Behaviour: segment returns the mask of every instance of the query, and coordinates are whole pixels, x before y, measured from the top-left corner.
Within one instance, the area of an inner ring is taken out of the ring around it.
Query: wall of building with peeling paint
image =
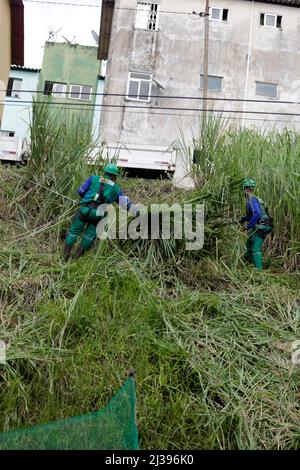
[[[197,132],[203,103],[201,99],[200,78],[203,68],[204,19],[191,14],[194,10],[198,12],[204,11],[205,1],[189,0],[160,0],[159,31],[135,29],[136,0],[116,0],[114,14],[105,87],[105,93],[126,94],[129,72],[151,73],[163,89],[153,83],[151,102],[147,103],[129,100],[122,96],[105,96],[104,104],[122,107],[106,108],[102,111],[100,131],[103,140],[110,142],[131,143],[149,145],[168,146],[178,138],[181,129],[188,141]],[[255,95],[255,82],[260,81],[278,84],[278,101],[300,101],[300,9],[286,6],[242,0],[218,0],[210,2],[211,7],[228,8],[228,22],[210,20],[209,61],[209,74],[223,77],[223,91],[208,92],[208,96],[215,99],[208,101],[208,106],[223,112],[222,119],[230,118],[230,123],[235,126],[241,126],[244,111],[244,125],[270,129],[287,127],[300,129],[300,105],[275,103],[275,99]],[[260,13],[282,15],[282,28],[272,28],[260,25]],[[231,101],[245,98],[252,100],[265,100],[265,103],[247,102],[244,109],[241,101]],[[299,116],[262,114],[264,112],[299,114]],[[249,51],[249,65],[247,87],[246,82]],[[240,113],[227,113],[226,110],[234,110]],[[175,99],[174,96],[195,98]],[[253,110],[257,114],[246,114]],[[183,108],[173,110],[162,108]]]

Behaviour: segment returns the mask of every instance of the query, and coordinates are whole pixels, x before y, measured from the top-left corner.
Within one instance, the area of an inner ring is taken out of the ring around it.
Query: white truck
[[[0,161],[14,162],[18,162],[24,164],[28,157],[28,141],[24,138],[13,137],[1,136],[0,134]]]
[[[97,154],[101,154],[103,158],[108,158],[109,160],[116,159],[118,166],[127,168],[164,171],[172,174],[175,170],[176,158],[176,149],[163,147],[128,144],[119,144],[104,144],[102,148],[100,146],[95,148],[90,157],[89,161],[91,165],[96,158]]]

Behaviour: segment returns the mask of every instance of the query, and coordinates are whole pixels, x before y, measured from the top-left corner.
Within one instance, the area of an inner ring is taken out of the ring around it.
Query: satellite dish
[[[91,33],[97,45],[99,44],[99,35],[93,30],[91,30]]]
[[[65,36],[62,35],[62,36],[69,45],[72,45],[72,42],[68,40]]]

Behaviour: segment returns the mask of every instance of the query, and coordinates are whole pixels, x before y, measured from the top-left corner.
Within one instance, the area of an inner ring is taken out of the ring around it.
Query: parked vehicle
[[[25,164],[28,158],[28,142],[25,138],[11,137],[0,136],[0,160],[10,162],[17,162]]]
[[[155,146],[148,146],[129,144],[105,144],[103,150],[105,152],[101,152],[101,147],[96,147],[90,159],[91,164],[96,157],[97,153],[101,153],[104,158],[108,158],[109,160],[114,159],[119,166],[125,168],[154,170],[170,172],[171,173],[175,171],[176,157],[176,149],[172,148],[159,147]]]

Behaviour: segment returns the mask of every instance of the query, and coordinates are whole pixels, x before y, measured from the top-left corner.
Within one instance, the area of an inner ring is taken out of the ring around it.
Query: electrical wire
[[[213,97],[191,96],[165,95],[138,95],[141,97],[146,97],[150,99],[175,99],[192,100],[213,101],[246,102],[276,104],[286,104],[299,105],[300,101],[287,101],[279,100],[253,99],[231,98]],[[88,94],[91,96],[100,96],[104,97],[108,96],[117,97],[123,97],[127,99],[128,95],[123,93],[102,93],[92,92]],[[44,91],[40,90],[24,90],[20,90],[20,93],[43,94],[43,96],[51,96],[49,95],[44,95]],[[0,92],[4,92],[7,93],[8,89],[0,89]],[[51,92],[51,95],[59,94],[62,92]],[[83,100],[77,100],[81,102],[85,100]],[[5,101],[6,104],[9,101]]]
[[[276,119],[258,118],[252,117],[246,118],[245,116],[244,120],[248,121],[267,122],[297,124],[295,123],[300,123],[300,121],[295,119],[291,120]],[[184,117],[199,117],[199,113],[182,113],[152,112],[150,117],[159,116],[163,116]],[[127,111],[127,114],[137,114],[141,115],[141,114],[149,116],[149,113],[145,111]],[[70,111],[74,112],[75,111],[83,111],[79,108],[75,109],[67,108],[62,106],[58,110]],[[231,120],[241,121],[243,117],[237,117],[231,116],[227,118]],[[105,113],[120,113],[120,110],[111,110],[107,109]],[[214,117],[218,119],[224,119],[223,115],[219,116],[215,115]],[[22,107],[17,105],[11,104],[11,107]],[[30,110],[29,106],[21,109],[26,110]]]
[[[93,110],[96,108],[110,108],[133,109],[139,110],[141,109],[145,109],[153,111],[157,110],[180,111],[189,111],[202,112],[206,111],[214,113],[224,113],[247,114],[270,115],[287,116],[300,116],[300,113],[282,112],[262,111],[258,111],[226,109],[195,108],[183,107],[175,107],[153,106],[137,105],[115,104],[102,104],[68,103],[63,103],[64,108],[86,110]],[[10,103],[21,103],[32,104],[32,101],[24,100],[23,101],[17,100],[11,100]],[[61,103],[49,103],[49,105],[56,107],[61,105]],[[45,104],[45,101],[35,101],[35,104]],[[10,104],[3,101],[2,100],[2,104],[8,105]]]
[[[53,0],[44,0],[46,1],[38,0],[24,0],[24,2],[31,3],[45,4],[64,6],[74,6],[83,7],[102,8],[102,5],[85,4],[83,3],[60,2]],[[158,14],[162,13],[183,15],[194,16],[195,14],[196,13],[190,12],[184,12],[165,10],[160,10],[159,9]],[[144,11],[149,12],[149,10],[147,9],[141,9],[126,7],[119,7],[113,6],[114,10],[136,11],[138,10],[140,11]]]
[[[86,4],[80,3],[70,3],[54,1],[55,0],[51,1],[47,0],[48,1],[36,0],[23,0],[24,2],[29,3],[47,4],[54,5],[69,6],[88,7],[97,8],[101,8],[101,5]]]

